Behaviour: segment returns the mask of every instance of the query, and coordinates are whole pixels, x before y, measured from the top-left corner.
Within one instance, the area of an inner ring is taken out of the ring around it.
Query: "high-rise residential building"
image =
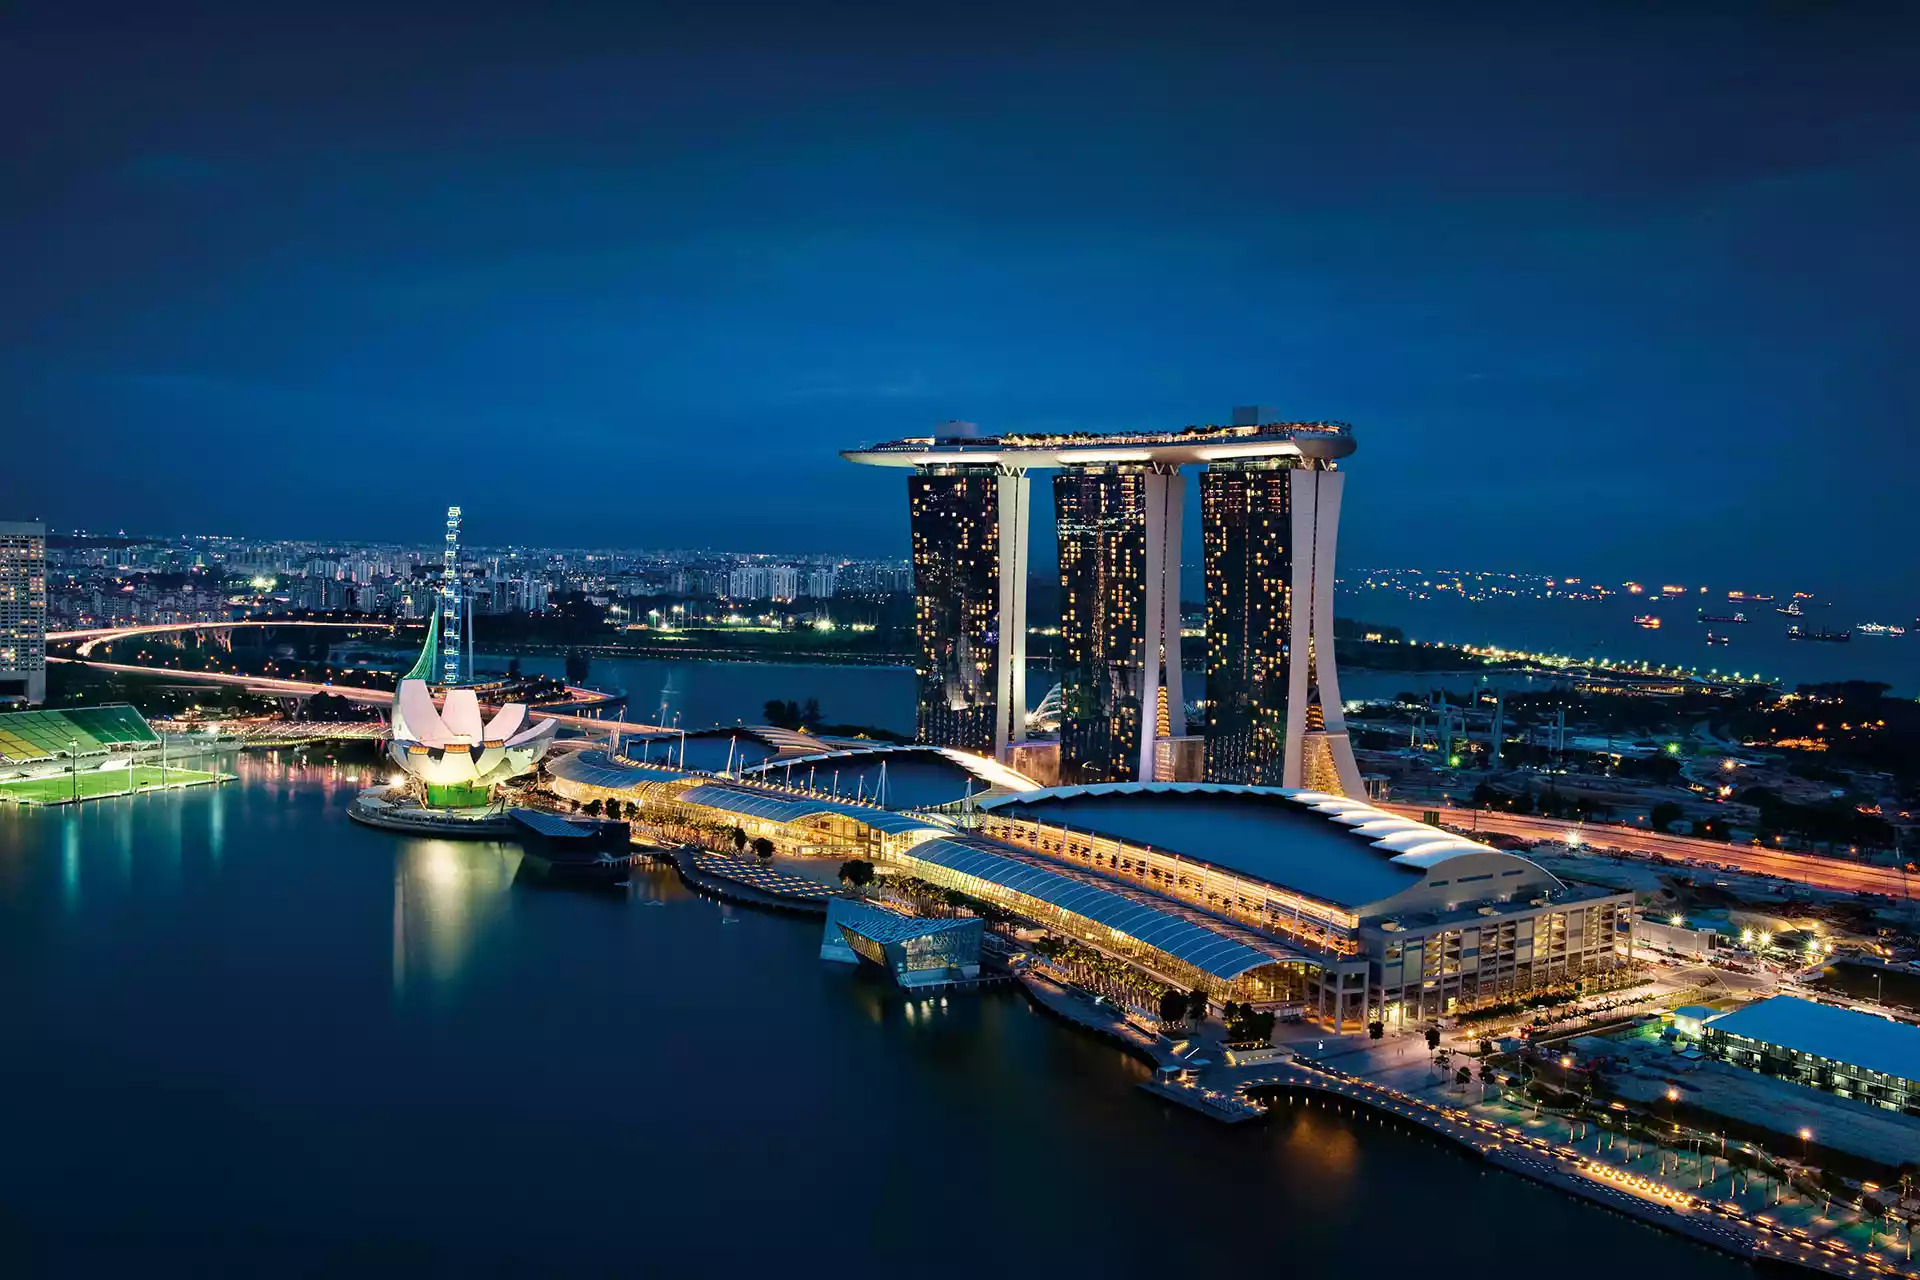
[[[838,573],[831,566],[813,569],[807,576],[806,595],[817,600],[832,598],[837,593],[838,583]]]
[[[0,702],[44,703],[46,696],[45,653],[46,607],[46,526],[38,522],[0,522]]]
[[[999,755],[1011,739],[1024,735],[1025,580],[1024,576],[1028,479],[989,466],[933,467],[918,470],[909,480],[914,605],[917,646],[917,736],[922,742]],[[1016,569],[1012,575],[1002,573],[1003,558]]]
[[[767,572],[764,566],[741,566],[731,570],[728,576],[727,596],[734,600],[765,599],[769,594]]]
[[[1363,789],[1343,724],[1333,653],[1333,565],[1344,476],[1336,466],[1355,446],[1344,424],[1280,422],[1264,407],[1236,408],[1231,425],[1117,434],[918,437],[845,452],[856,463],[909,468],[922,683],[920,730],[922,740],[1010,757],[1026,737],[1024,682],[1025,601],[1009,594],[1025,580],[1026,472],[1053,468],[1062,594],[1059,780],[1063,783],[1210,778],[1360,795]],[[1200,466],[1207,592],[1209,707],[1202,734],[1186,734],[1179,625],[1183,467]],[[992,666],[981,652],[991,639],[1000,658]],[[987,707],[991,736],[977,724]]]

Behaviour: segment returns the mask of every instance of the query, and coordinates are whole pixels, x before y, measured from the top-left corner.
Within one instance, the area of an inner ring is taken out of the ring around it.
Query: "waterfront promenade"
[[[1820,1204],[1781,1178],[1762,1175],[1697,1146],[1684,1151],[1588,1121],[1570,1121],[1499,1093],[1471,1102],[1465,1087],[1456,1096],[1425,1060],[1425,1045],[1407,1036],[1405,1048],[1419,1060],[1407,1066],[1391,1065],[1397,1053],[1359,1051],[1347,1038],[1319,1038],[1307,1027],[1295,1046],[1251,1062],[1210,1043],[1180,1043],[1147,1032],[1119,1011],[1103,1007],[1040,973],[1022,973],[1021,984],[1038,1008],[1119,1044],[1157,1070],[1145,1090],[1217,1121],[1240,1124],[1291,1106],[1352,1104],[1373,1114],[1420,1127],[1493,1165],[1749,1260],[1782,1262],[1845,1277],[1920,1275],[1913,1266],[1911,1233],[1830,1200]]]
[[[844,896],[843,891],[819,881],[783,872],[753,860],[706,851],[690,845],[675,846],[670,855],[679,876],[690,887],[727,902],[770,910],[824,917],[829,899]]]

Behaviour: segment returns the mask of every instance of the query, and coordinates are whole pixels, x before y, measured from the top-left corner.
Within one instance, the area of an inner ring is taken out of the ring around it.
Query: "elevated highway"
[[[1384,804],[1380,808],[1418,820],[1436,810],[1443,824],[1469,832],[1492,833],[1563,844],[1571,848],[1592,848],[1647,853],[1699,866],[1710,863],[1750,874],[1776,877],[1831,892],[1884,894],[1897,899],[1910,898],[1912,877],[1898,866],[1883,866],[1604,824],[1587,824],[1542,817],[1428,805]]]
[[[180,670],[170,667],[96,661],[83,656],[100,641],[157,633],[219,630],[242,626],[312,626],[369,629],[393,624],[326,622],[277,622],[265,620],[241,620],[223,623],[186,623],[48,633],[48,641],[85,639],[73,658],[48,654],[49,663],[72,662],[102,671],[169,678],[182,683],[234,686],[269,696],[306,697],[325,692],[357,704],[385,708],[393,701],[393,691],[248,674]],[[568,686],[569,703],[528,709],[531,717],[555,720],[569,727],[626,734],[674,732],[663,726],[600,718],[583,713],[615,703],[621,699],[590,689]]]
[[[365,621],[238,619],[234,620],[99,627],[47,633],[45,640],[50,643],[61,641],[82,641],[75,649],[75,656],[87,656],[100,643],[146,635],[225,631],[241,628],[263,627],[284,628],[325,628],[394,631],[398,625],[391,622]]]

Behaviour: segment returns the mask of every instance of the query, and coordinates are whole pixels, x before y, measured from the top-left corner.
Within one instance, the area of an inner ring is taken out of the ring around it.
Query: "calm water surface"
[[[816,958],[817,924],[721,909],[654,874],[609,897],[546,891],[518,882],[514,847],[404,839],[350,825],[341,809],[356,783],[342,775],[248,755],[237,785],[53,812],[0,808],[0,1275],[227,1274],[859,1274],[878,1267],[935,1277],[1014,1269],[1045,1275],[1338,1274],[1386,1262],[1441,1274],[1521,1258],[1573,1278],[1682,1267],[1697,1280],[1733,1274],[1736,1263],[1476,1164],[1420,1138],[1326,1110],[1301,1108],[1274,1124],[1229,1130],[1163,1106],[1134,1088],[1142,1071],[1120,1053],[1042,1019],[1011,993],[921,1004]]]

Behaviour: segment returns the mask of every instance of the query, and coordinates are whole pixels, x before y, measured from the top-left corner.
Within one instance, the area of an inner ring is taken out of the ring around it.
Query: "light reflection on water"
[[[522,860],[518,847],[495,842],[409,839],[394,857],[392,983],[396,999],[404,997],[410,984],[444,984],[457,978],[489,924],[509,909],[509,893]]]
[[[122,802],[60,811],[0,812],[1,1127],[15,1160],[0,1160],[0,1275],[13,1239],[44,1251],[54,1272],[208,1274],[653,1271],[735,1275],[791,1267],[794,1248],[827,1245],[841,1271],[896,1269],[906,1257],[924,1279],[979,1275],[979,1251],[928,1249],[929,1204],[993,1225],[993,1247],[1043,1273],[1121,1275],[1245,1269],[1250,1239],[1302,1277],[1345,1275],[1387,1204],[1416,1205],[1436,1222],[1493,1223],[1512,1256],[1543,1256],[1577,1229],[1584,1248],[1555,1258],[1561,1280],[1604,1280],[1623,1265],[1678,1266],[1675,1242],[1509,1178],[1464,1176],[1476,1167],[1450,1151],[1322,1110],[1300,1125],[1219,1127],[1139,1094],[1146,1069],[1111,1046],[1060,1027],[1010,992],[911,999],[874,977],[818,962],[819,922],[720,911],[663,871],[637,872],[631,889],[601,895],[535,888],[511,846],[398,837],[347,821],[348,771],[298,764],[292,754],[236,760],[242,782]],[[1487,1233],[1439,1231],[1421,1241],[1429,1270],[1464,1269],[1485,1260]],[[851,1169],[864,1197],[845,1223],[823,1211],[818,1187],[843,1185]],[[1687,1250],[1693,1280],[1732,1280],[1733,1264]],[[644,1216],[579,1210],[629,1190],[644,1197]],[[495,1203],[507,1187],[515,1207],[474,1232],[474,1205]],[[1181,1231],[1139,1230],[1129,1213],[1190,1225]]]

